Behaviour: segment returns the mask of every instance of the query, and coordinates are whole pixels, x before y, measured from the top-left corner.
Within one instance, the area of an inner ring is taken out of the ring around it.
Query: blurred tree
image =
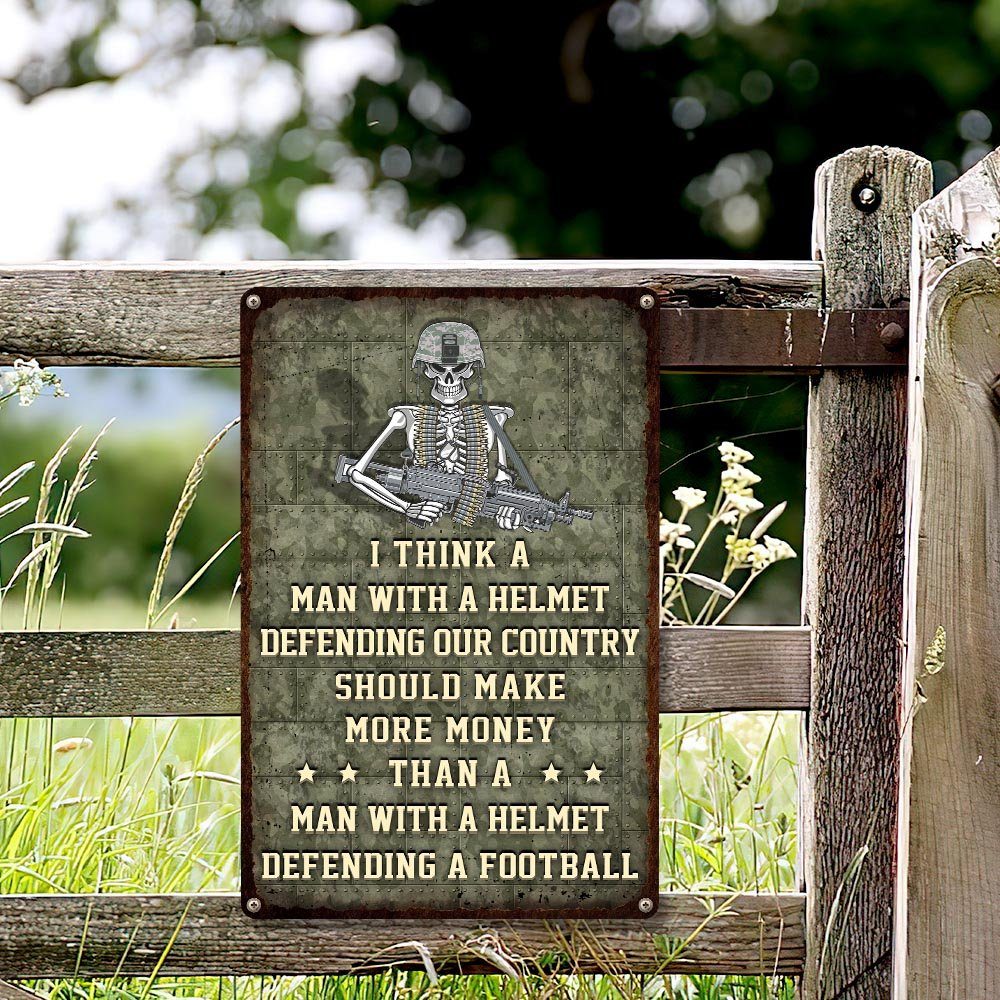
[[[824,159],[856,144],[894,144],[919,150],[933,160],[942,186],[986,152],[1000,97],[996,87],[1000,38],[1000,2],[974,4],[885,0],[629,0],[592,4],[511,0],[500,5],[439,0],[430,4],[399,4],[386,21],[398,35],[403,52],[419,53],[421,64],[390,84],[361,83],[347,133],[353,145],[375,159],[394,142],[415,150],[427,137],[414,134],[415,79],[445,81],[472,114],[458,145],[466,159],[461,174],[442,180],[416,169],[405,181],[417,207],[445,198],[460,206],[472,223],[505,231],[523,255],[680,256],[752,250],[756,256],[807,256],[813,170]],[[377,100],[390,100],[410,112],[407,122],[385,137],[365,126],[368,110]],[[425,130],[434,132],[434,118],[425,114]]]
[[[209,50],[226,50],[247,78],[245,104],[175,155],[164,184],[179,227],[199,234],[254,230],[270,239],[243,244],[245,251],[334,257],[376,250],[380,219],[422,230],[430,249],[482,254],[512,249],[523,256],[661,256],[739,254],[801,257],[807,252],[812,172],[822,159],[852,145],[874,142],[908,146],[932,158],[940,186],[986,152],[1000,107],[996,80],[1000,47],[1000,0],[965,3],[928,0],[617,0],[613,2],[413,0],[242,0],[35,0],[31,14],[50,29],[7,74],[27,102],[53,90],[116,80],[167,90],[206,68]],[[140,239],[151,206],[137,199],[119,207]],[[67,252],[85,251],[80,219],[67,237]]]

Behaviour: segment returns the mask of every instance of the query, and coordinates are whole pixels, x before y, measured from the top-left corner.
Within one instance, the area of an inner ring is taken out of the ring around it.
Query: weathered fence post
[[[810,710],[804,723],[800,857],[807,898],[807,951],[802,994],[808,1000],[878,1000],[889,996],[898,755],[905,442],[906,374],[840,369],[812,379],[809,404],[804,619],[814,629]],[[814,257],[825,261],[825,307],[842,309],[902,306],[909,299],[909,236],[912,212],[931,194],[931,164],[912,153],[893,148],[867,147],[848,151],[824,163],[817,172],[813,243]]]
[[[1000,726],[1000,397],[1000,274],[996,265],[1000,244],[1000,151],[995,151],[916,213],[913,232],[914,311],[911,320],[910,385],[910,442],[907,489],[906,650],[904,677],[904,733],[900,790],[899,872],[893,997],[917,1000],[995,997],[1000,991]]]

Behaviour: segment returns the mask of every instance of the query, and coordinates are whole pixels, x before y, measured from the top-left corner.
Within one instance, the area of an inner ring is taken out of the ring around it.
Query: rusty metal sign
[[[243,907],[253,917],[645,917],[655,911],[657,895],[657,738],[658,308],[644,289],[545,290],[261,289],[245,294],[242,313],[243,502]]]

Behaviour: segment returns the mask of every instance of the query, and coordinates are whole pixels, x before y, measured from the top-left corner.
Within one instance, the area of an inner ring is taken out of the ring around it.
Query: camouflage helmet
[[[479,336],[475,329],[467,323],[456,321],[433,321],[424,327],[419,336],[416,350],[412,362],[412,368],[417,368],[419,364],[426,362],[437,364],[477,364],[485,368],[485,360]]]

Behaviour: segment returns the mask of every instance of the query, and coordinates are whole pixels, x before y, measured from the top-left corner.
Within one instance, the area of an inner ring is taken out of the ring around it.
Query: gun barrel
[[[572,524],[575,518],[579,518],[585,520],[592,520],[594,516],[593,510],[569,508],[568,510],[556,512],[554,518],[558,523],[567,524]]]

